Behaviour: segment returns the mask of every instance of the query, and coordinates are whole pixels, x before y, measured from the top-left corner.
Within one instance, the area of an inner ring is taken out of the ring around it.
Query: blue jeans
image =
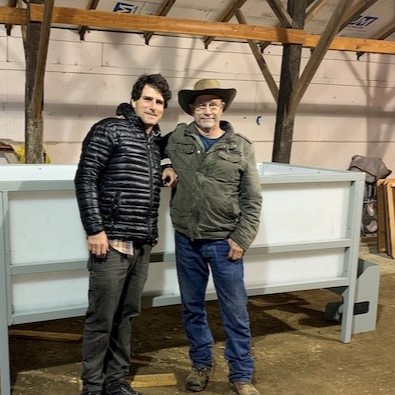
[[[176,258],[177,272],[183,309],[182,314],[185,331],[190,343],[189,353],[193,368],[212,367],[213,354],[212,349],[214,341],[208,323],[205,308],[205,294],[210,273],[211,272],[220,308],[223,327],[226,335],[225,356],[229,366],[229,381],[251,381],[254,368],[254,363],[250,353],[250,344],[251,336],[247,304],[248,300],[244,282],[243,260],[230,261],[227,257],[230,248],[227,240],[191,240],[184,235],[176,232],[175,236]]]
[[[151,246],[147,244],[135,246],[135,254],[131,258],[111,248],[105,259],[101,259],[91,255],[88,262],[89,276],[89,289],[88,293],[89,305],[86,315],[83,339],[83,364],[82,379],[84,391],[100,391],[105,383],[124,377],[129,373],[130,359],[131,322],[134,317],[138,316],[141,310],[141,297],[147,277]]]

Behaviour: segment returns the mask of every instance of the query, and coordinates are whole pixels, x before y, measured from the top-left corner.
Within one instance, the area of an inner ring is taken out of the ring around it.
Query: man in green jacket
[[[183,323],[190,345],[190,354],[192,369],[186,381],[186,389],[195,392],[203,391],[208,383],[213,362],[213,338],[208,325],[205,309],[205,292],[211,271],[221,311],[222,322],[226,336],[225,357],[229,366],[229,384],[234,393],[245,395],[260,395],[252,383],[254,363],[250,353],[250,326],[247,308],[247,295],[243,275],[243,255],[255,238],[259,227],[261,206],[261,190],[252,142],[240,134],[236,134],[229,123],[221,120],[222,113],[228,109],[236,94],[236,89],[222,89],[218,81],[205,79],[197,82],[192,90],[181,90],[178,95],[179,103],[183,110],[195,119],[191,124],[180,124],[168,137],[166,151],[178,176],[178,183],[171,200],[170,207],[172,222],[175,229],[176,261],[178,278],[183,308]]]

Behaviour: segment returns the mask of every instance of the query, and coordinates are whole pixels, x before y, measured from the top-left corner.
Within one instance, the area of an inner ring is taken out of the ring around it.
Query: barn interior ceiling
[[[26,23],[27,18],[32,21],[43,21],[45,17],[44,6],[51,3],[51,28],[66,28],[78,31],[82,40],[92,30],[122,31],[144,35],[147,45],[154,34],[195,36],[202,39],[206,47],[214,40],[224,40],[245,41],[249,39],[258,40],[262,50],[272,42],[301,44],[307,47],[314,47],[323,33],[328,22],[340,0],[307,0],[306,16],[302,32],[288,31],[293,27],[293,21],[287,10],[288,0],[201,0],[197,2],[192,0],[125,0],[121,1],[107,0],[47,0],[43,1],[11,0],[0,0],[0,23],[6,24],[8,33],[12,34],[12,26]],[[343,16],[339,29],[330,49],[349,50],[359,52],[394,53],[395,29],[395,7],[394,0],[354,0]],[[25,15],[27,4],[42,2],[43,6],[32,7],[30,16]],[[382,41],[381,45],[366,40]],[[352,41],[346,39],[357,39]]]
[[[267,83],[277,105],[278,103],[272,161],[289,163],[295,113],[304,93],[328,50],[352,51],[358,59],[366,53],[395,55],[395,0],[198,0],[119,0],[0,0],[0,24],[4,24],[7,35],[11,35],[16,25],[22,26],[26,63],[26,125],[25,135],[27,163],[39,163],[42,159],[42,141],[43,121],[42,114],[45,65],[51,29],[71,29],[77,32],[81,40],[85,40],[90,31],[99,30],[137,34],[143,37],[148,46],[153,35],[186,36],[201,39],[206,49],[215,40],[247,42]],[[283,63],[288,66],[282,69],[278,85],[264,60],[265,48],[272,44],[283,45]],[[302,47],[313,49],[310,57],[302,72],[299,70]]]

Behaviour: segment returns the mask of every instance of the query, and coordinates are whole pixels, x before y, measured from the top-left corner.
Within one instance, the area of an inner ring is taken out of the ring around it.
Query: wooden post
[[[24,38],[24,45],[26,66],[25,99],[25,163],[42,163],[41,158],[42,126],[42,119],[38,120],[33,118],[34,100],[34,91],[37,62],[41,28],[41,23],[33,22],[28,21],[26,27],[26,34]],[[39,101],[40,109],[42,108],[42,103]]]
[[[25,163],[43,163],[44,159],[43,148],[43,119],[42,115],[43,105],[44,78],[46,61],[51,25],[51,19],[53,7],[53,0],[46,0],[45,5],[43,23],[37,22],[31,22],[29,17],[27,25],[25,43],[26,72],[25,109],[26,116],[25,125]],[[31,2],[42,3],[42,0],[35,0]],[[30,15],[30,4],[29,2],[28,12]]]
[[[290,161],[291,151],[293,136],[295,114],[289,114],[288,109],[293,91],[299,76],[302,46],[298,44],[285,44],[283,50],[278,102],[276,120],[272,158],[272,162],[289,163]],[[303,29],[306,11],[307,0],[288,0],[288,12],[291,16],[293,20],[293,29]]]

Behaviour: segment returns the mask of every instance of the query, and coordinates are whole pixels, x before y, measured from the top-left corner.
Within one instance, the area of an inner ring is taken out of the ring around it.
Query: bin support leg
[[[379,284],[380,278],[379,265],[360,259],[358,263],[358,276],[356,286],[356,292],[353,317],[352,330],[352,334],[364,332],[376,330],[377,313],[379,290]],[[343,314],[343,303],[339,302],[331,302],[327,304],[325,314],[327,319],[332,320],[341,321]],[[338,287],[329,289],[346,298],[348,287]]]

